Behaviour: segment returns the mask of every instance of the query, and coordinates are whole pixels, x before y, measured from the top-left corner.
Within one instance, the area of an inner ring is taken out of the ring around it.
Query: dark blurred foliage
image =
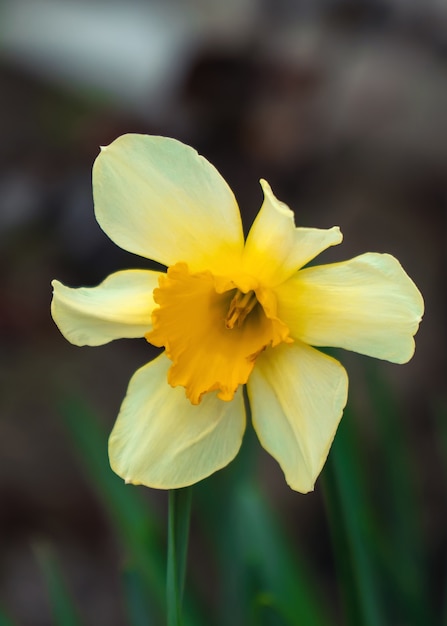
[[[446,524],[443,470],[434,435],[434,410],[446,401],[446,323],[447,71],[447,11],[440,3],[377,1],[323,1],[311,3],[267,0],[254,4],[243,36],[232,37],[231,22],[220,30],[218,21],[203,21],[189,57],[162,107],[151,107],[152,92],[147,92],[147,112],[141,100],[136,108],[75,82],[60,84],[49,66],[40,71],[5,50],[0,65],[0,252],[2,264],[0,323],[1,424],[0,453],[0,598],[25,626],[49,624],[48,604],[32,547],[44,540],[55,546],[69,583],[91,624],[125,624],[117,591],[120,551],[88,476],[84,475],[58,413],[58,397],[68,391],[81,394],[96,410],[110,431],[131,374],[152,355],[144,341],[122,341],[97,349],[78,349],[65,342],[49,315],[52,277],[73,286],[98,284],[112,270],[148,266],[149,262],[122,251],[106,238],[95,222],[91,196],[91,167],[100,147],[126,131],[172,135],[194,146],[218,168],[236,193],[248,229],[262,201],[258,179],[268,179],[276,195],[296,211],[297,224],[320,227],[341,226],[345,243],[324,253],[323,262],[345,259],[369,250],[395,254],[423,292],[427,309],[413,361],[403,367],[379,364],[400,399],[417,482],[415,488],[422,497],[424,526],[434,581],[445,575]],[[290,492],[274,462],[260,450],[258,472],[278,509],[319,569],[323,589],[333,599],[335,585],[320,489],[306,497]],[[342,354],[351,379],[350,402],[366,433],[371,433],[370,464],[380,463],[380,445],[370,420],[363,357]],[[164,514],[165,494],[143,490],[145,496]],[[442,588],[434,584],[434,602],[441,604]],[[197,536],[196,558],[203,558]],[[83,7],[88,21],[90,4]],[[230,7],[237,23],[237,8]]]

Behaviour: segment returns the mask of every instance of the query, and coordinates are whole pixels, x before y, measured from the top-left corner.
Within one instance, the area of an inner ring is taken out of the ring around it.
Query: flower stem
[[[169,490],[168,536],[167,575],[167,626],[182,626],[182,601],[186,568],[190,520],[192,492],[192,486],[180,489]]]

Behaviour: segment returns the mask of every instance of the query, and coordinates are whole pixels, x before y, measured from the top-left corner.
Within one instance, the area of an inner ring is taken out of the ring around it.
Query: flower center
[[[276,317],[276,301],[273,293],[260,288],[244,292],[233,281],[215,277],[209,272],[190,273],[186,263],[178,263],[168,269],[167,274],[160,277],[159,288],[154,290],[154,300],[160,306],[152,313],[153,330],[146,334],[146,340],[159,347],[165,346],[166,353],[173,363],[168,374],[168,382],[173,386],[184,385],[188,399],[194,404],[198,404],[204,393],[217,390],[219,399],[230,401],[240,384],[246,383],[260,353],[268,347],[291,341],[288,328]]]
[[[240,328],[249,314],[258,303],[255,292],[251,291],[244,293],[237,289],[237,290],[231,301],[230,306],[225,321],[225,325],[227,329],[233,329],[235,325]]]

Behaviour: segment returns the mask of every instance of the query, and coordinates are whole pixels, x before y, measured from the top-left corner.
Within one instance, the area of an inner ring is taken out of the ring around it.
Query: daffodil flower
[[[325,462],[347,399],[348,377],[341,363],[315,348],[339,347],[398,363],[409,361],[414,351],[414,337],[423,313],[423,301],[419,291],[395,258],[387,254],[367,253],[347,261],[328,265],[304,267],[320,253],[343,240],[339,228],[321,229],[295,227],[293,212],[273,195],[268,183],[261,179],[264,201],[245,242],[239,210],[233,193],[218,171],[192,148],[170,138],[129,134],[121,137],[102,150],[93,167],[93,189],[96,219],[105,232],[119,247],[167,266],[167,272],[134,269],[113,273],[98,286],[72,289],[55,280],[52,315],[63,335],[75,345],[101,345],[118,338],[143,338],[165,351],[134,373],[109,441],[111,468],[128,482],[166,489],[189,486],[229,464],[241,446],[246,420],[242,387],[246,384],[254,428],[263,447],[278,461],[292,490],[310,492]]]

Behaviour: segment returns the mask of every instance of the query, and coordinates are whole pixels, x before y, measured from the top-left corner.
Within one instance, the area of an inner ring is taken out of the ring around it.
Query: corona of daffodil
[[[238,452],[246,425],[242,386],[246,384],[254,428],[263,447],[278,461],[291,488],[304,493],[312,489],[325,461],[347,399],[348,374],[339,362],[316,348],[339,347],[398,363],[409,361],[414,351],[414,337],[423,312],[423,301],[418,289],[395,258],[387,254],[367,253],[347,261],[328,265],[304,267],[320,253],[343,240],[339,229],[296,228],[292,211],[275,197],[266,181],[261,181],[265,199],[245,242],[238,206],[233,193],[216,169],[193,149],[171,138],[128,134],[102,149],[93,167],[93,189],[96,218],[104,232],[121,248],[166,266],[168,271],[126,270],[112,274],[96,287],[70,288],[55,280],[52,315],[63,335],[74,345],[101,345],[118,338],[142,338],[165,351],[134,374],[109,441],[110,466],[128,482],[158,488],[176,488],[193,484],[228,464]]]

